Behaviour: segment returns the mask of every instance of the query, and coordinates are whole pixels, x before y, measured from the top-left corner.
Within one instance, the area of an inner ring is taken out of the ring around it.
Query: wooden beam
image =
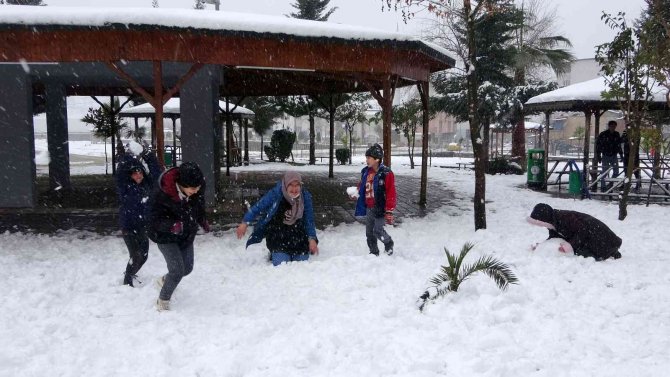
[[[204,66],[202,63],[197,63],[192,65],[188,72],[184,76],[180,77],[174,87],[169,90],[163,95],[162,100],[162,104],[166,104],[168,100],[172,98],[172,96],[180,90],[182,85],[192,77],[199,70]]]
[[[124,71],[114,62],[109,61],[105,63],[110,69],[129,83],[130,87],[144,98],[150,103],[154,104],[154,97],[149,93],[140,85],[128,74]]]

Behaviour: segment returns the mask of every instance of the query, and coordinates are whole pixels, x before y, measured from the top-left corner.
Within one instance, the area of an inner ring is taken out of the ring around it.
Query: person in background
[[[566,253],[572,253],[586,257],[594,257],[598,262],[610,258],[617,259],[621,258],[620,248],[622,241],[612,230],[599,220],[587,214],[568,210],[557,210],[546,204],[538,203],[527,220],[531,224],[548,228],[549,232],[549,238],[561,238],[567,241],[560,244],[559,251]]]
[[[157,280],[161,289],[157,303],[157,309],[161,311],[170,309],[171,296],[183,277],[189,275],[192,271],[194,263],[194,250],[193,243],[200,225],[206,233],[211,229],[205,217],[204,197],[205,193],[205,180],[202,172],[197,164],[192,162],[185,162],[178,167],[168,169],[161,176],[159,180],[159,191],[155,194],[151,207],[151,217],[149,229],[149,238],[155,242],[163,255],[167,264],[168,273]]]
[[[616,130],[617,122],[613,120],[608,122],[608,129],[599,134],[596,141],[597,153],[597,160],[602,163],[602,173],[606,172],[611,166],[613,174],[612,177],[617,177],[619,173],[619,169],[617,156],[620,156],[623,161],[623,152],[621,148],[621,136]],[[606,191],[606,183],[603,176],[603,180],[601,184],[601,191]],[[610,182],[609,187],[613,186]]]
[[[119,220],[123,238],[129,253],[129,258],[124,275],[123,284],[132,287],[137,283],[142,284],[137,278],[137,274],[148,258],[149,240],[146,229],[149,216],[149,197],[157,186],[157,182],[162,170],[154,153],[134,141],[127,144],[127,151],[122,157],[117,166],[115,177],[119,206]]]
[[[623,159],[624,169],[627,169],[632,146],[630,143],[633,141],[629,140],[627,129],[628,130],[629,126],[627,126],[623,133],[621,138],[623,146]],[[633,174],[636,178],[636,182],[634,190],[639,191],[641,184],[640,161],[639,149],[634,153]],[[638,136],[638,146],[639,146],[639,134]]]
[[[263,214],[262,218],[257,222],[252,233],[247,241],[246,246],[260,242],[265,237],[266,245],[270,252],[272,264],[276,266],[286,262],[308,260],[310,254],[314,255],[318,254],[318,240],[316,234],[311,194],[303,186],[301,175],[296,172],[290,171],[285,173],[284,177],[254,205],[248,210],[236,231],[237,238],[241,239],[245,234],[250,223]]]
[[[366,238],[370,254],[379,255],[377,240],[383,242],[386,255],[392,255],[394,251],[394,242],[384,228],[384,224],[391,224],[395,221],[393,213],[396,205],[396,193],[394,173],[382,163],[383,149],[379,144],[373,144],[365,153],[367,166],[361,170],[361,179],[358,186],[358,198],[356,207],[355,216],[366,216]]]

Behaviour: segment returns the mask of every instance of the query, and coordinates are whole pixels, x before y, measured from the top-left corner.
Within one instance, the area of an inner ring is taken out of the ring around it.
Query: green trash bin
[[[582,186],[582,182],[580,173],[577,171],[570,171],[569,176],[569,188],[568,190],[570,194],[580,194],[581,192]]]
[[[171,149],[167,149],[166,147],[164,155],[164,160],[165,166],[169,167],[173,166],[173,152]]]
[[[529,149],[527,152],[527,186],[531,188],[537,188],[541,189],[545,187],[545,151],[542,149]]]

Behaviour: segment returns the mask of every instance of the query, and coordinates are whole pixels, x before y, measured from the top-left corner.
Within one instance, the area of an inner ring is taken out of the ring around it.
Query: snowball
[[[346,191],[349,196],[351,197],[358,198],[359,195],[358,188],[354,186],[350,186],[352,187],[348,187]]]
[[[144,147],[140,144],[135,141],[131,141],[127,144],[127,148],[128,152],[132,153],[133,155],[138,156],[142,154],[144,150]]]

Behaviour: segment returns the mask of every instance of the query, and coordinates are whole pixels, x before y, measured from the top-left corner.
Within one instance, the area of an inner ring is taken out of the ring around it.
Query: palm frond
[[[423,311],[427,303],[445,295],[450,292],[457,292],[460,285],[471,276],[478,272],[483,272],[494,280],[499,289],[506,290],[509,285],[518,283],[518,279],[507,265],[496,259],[491,256],[482,256],[473,264],[463,264],[463,261],[469,252],[474,248],[474,244],[470,243],[464,244],[458,257],[450,253],[448,249],[444,248],[448,263],[448,266],[440,266],[440,272],[430,279],[430,283],[435,285],[430,287],[417,299],[419,311]]]

